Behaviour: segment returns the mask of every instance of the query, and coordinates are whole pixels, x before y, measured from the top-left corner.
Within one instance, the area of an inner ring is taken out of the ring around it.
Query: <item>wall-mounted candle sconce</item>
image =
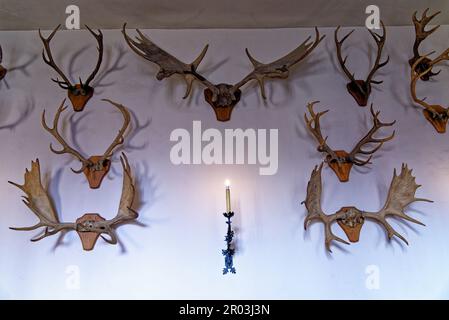
[[[223,274],[227,274],[229,272],[235,274],[236,270],[233,264],[233,258],[235,251],[232,240],[233,240],[234,232],[231,225],[231,219],[234,215],[231,209],[230,192],[230,181],[226,179],[225,183],[226,191],[226,212],[223,214],[226,219],[226,224],[228,225],[227,232],[226,237],[225,235],[225,240],[227,244],[227,248],[221,251],[225,258],[225,268],[223,268]]]

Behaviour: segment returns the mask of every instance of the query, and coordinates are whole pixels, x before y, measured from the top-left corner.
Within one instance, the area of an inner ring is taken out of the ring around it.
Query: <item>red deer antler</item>
[[[315,39],[312,43],[309,37],[295,49],[283,57],[270,63],[265,64],[258,61],[252,57],[246,48],[246,52],[254,68],[251,72],[235,85],[221,83],[216,85],[212,83],[203,76],[197,72],[198,66],[204,57],[207,51],[208,45],[206,45],[198,57],[192,63],[188,64],[181,61],[159,47],[141,32],[137,28],[136,30],[139,36],[134,40],[126,34],[126,22],[123,27],[122,32],[126,41],[132,50],[140,56],[158,65],[160,69],[156,77],[159,80],[178,74],[182,76],[187,84],[187,89],[183,98],[188,97],[191,91],[193,81],[197,80],[203,84],[206,88],[204,92],[206,101],[211,105],[214,110],[219,121],[229,121],[233,107],[237,104],[240,99],[241,93],[240,88],[248,82],[254,80],[258,81],[263,99],[267,98],[266,97],[264,85],[265,78],[287,78],[289,74],[289,68],[296,64],[310,54],[316,46],[320,43],[324,36],[320,37],[317,27],[315,30]]]
[[[325,245],[327,250],[331,252],[330,246],[333,240],[346,244],[350,243],[333,234],[331,227],[334,222],[337,222],[346,234],[350,242],[357,242],[359,239],[359,235],[365,219],[372,220],[382,225],[385,229],[389,240],[396,236],[402,240],[408,245],[407,240],[395,230],[386,220],[387,217],[394,217],[403,219],[424,226],[424,224],[406,214],[405,210],[411,203],[420,201],[433,202],[431,200],[415,197],[416,191],[420,186],[415,183],[415,177],[412,176],[412,170],[409,170],[407,166],[403,164],[400,175],[396,175],[395,169],[386,201],[382,209],[377,212],[369,212],[360,210],[354,207],[344,207],[334,214],[328,215],[324,213],[321,207],[321,198],[322,188],[321,175],[322,165],[312,171],[311,177],[308,183],[306,200],[303,202],[306,206],[307,212],[304,222],[304,227],[306,230],[310,221],[318,220],[324,224],[325,234]]]
[[[356,145],[350,153],[343,150],[333,150],[326,144],[327,138],[323,138],[320,125],[320,118],[330,110],[317,113],[314,113],[313,106],[320,101],[317,101],[307,104],[307,108],[310,114],[310,120],[306,113],[304,117],[307,127],[317,140],[319,144],[317,150],[326,154],[324,161],[328,164],[335,173],[341,182],[345,182],[349,180],[349,176],[353,165],[362,166],[369,164],[373,154],[380,149],[383,144],[393,138],[395,134],[395,131],[389,136],[385,138],[374,138],[373,136],[377,131],[383,127],[389,127],[394,125],[395,121],[388,123],[381,122],[378,117],[381,111],[374,112],[372,103],[370,108],[373,125],[369,131]],[[367,150],[361,149],[368,144],[378,144],[374,148]],[[369,157],[367,159],[359,158],[360,155]]]
[[[427,31],[425,29],[428,23],[442,11],[439,11],[429,16],[427,16],[429,9],[428,7],[422,14],[421,19],[422,20],[418,20],[417,16],[417,11],[415,11],[412,18],[415,28],[415,41],[413,47],[413,53],[414,55],[409,61],[410,66],[413,67],[415,65],[415,69],[417,73],[422,73],[428,69],[431,60],[428,58],[421,59],[419,63],[414,65],[416,61],[421,58],[419,51],[419,47],[422,41],[426,39],[430,35],[438,29],[441,25],[438,25]],[[428,81],[432,77],[437,75],[441,72],[439,71],[435,73],[430,70],[430,71],[426,73],[421,76],[421,80]]]
[[[378,81],[372,80],[373,77],[378,70],[386,65],[389,61],[389,55],[384,62],[380,63],[382,52],[386,39],[386,31],[384,23],[381,21],[383,33],[381,36],[369,29],[368,30],[375,41],[377,46],[377,53],[375,62],[373,67],[365,80],[356,80],[353,73],[350,72],[346,66],[347,56],[343,59],[342,57],[341,48],[343,43],[354,31],[353,29],[340,40],[338,40],[338,33],[340,26],[337,27],[334,34],[334,38],[336,46],[338,60],[344,72],[350,81],[347,85],[347,89],[357,102],[359,106],[366,106],[371,92],[371,84],[380,84],[384,81]]]
[[[58,73],[62,80],[52,78],[52,81],[56,82],[60,87],[68,91],[68,96],[73,105],[74,111],[82,111],[84,108],[87,102],[92,96],[94,92],[94,88],[89,85],[98,72],[102,61],[103,53],[103,36],[101,30],[98,30],[98,34],[94,33],[86,24],[85,26],[94,37],[98,44],[97,51],[98,49],[98,58],[97,63],[94,69],[84,84],[80,78],[80,83],[73,85],[68,78],[59,67],[58,67],[53,58],[50,46],[50,42],[59,29],[61,25],[58,25],[48,37],[44,38],[39,28],[39,35],[44,45],[44,49],[42,55],[44,62],[51,67]]]
[[[83,172],[85,174],[91,188],[97,188],[100,186],[103,179],[109,171],[111,163],[111,158],[113,155],[113,150],[124,142],[124,134],[130,122],[130,115],[128,110],[124,106],[107,99],[101,99],[104,101],[108,102],[117,108],[123,116],[124,120],[123,124],[117,135],[111,144],[102,156],[92,156],[86,159],[77,151],[68,145],[68,144],[58,131],[58,124],[61,113],[68,107],[64,107],[65,99],[64,99],[57,111],[54,118],[52,129],[48,126],[45,120],[45,110],[43,111],[42,118],[42,125],[46,131],[47,131],[61,144],[62,148],[61,150],[55,150],[51,143],[50,146],[51,151],[57,154],[71,154],[82,163],[82,167],[78,170],[71,170],[75,173],[79,173]]]

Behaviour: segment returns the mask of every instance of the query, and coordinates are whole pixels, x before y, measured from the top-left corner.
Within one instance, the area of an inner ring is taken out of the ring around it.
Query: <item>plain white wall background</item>
[[[411,215],[424,222],[426,227],[393,222],[396,229],[410,241],[409,247],[397,241],[388,242],[384,230],[372,222],[365,223],[359,243],[344,247],[333,247],[333,255],[325,252],[323,226],[315,223],[305,232],[303,228],[305,190],[311,171],[323,158],[316,151],[316,143],[306,131],[302,118],[308,101],[321,100],[316,110],[331,109],[321,122],[333,148],[350,149],[371,126],[368,108],[359,108],[345,89],[346,80],[336,61],[333,29],[319,29],[328,36],[310,56],[291,72],[290,79],[267,82],[268,101],[264,104],[255,84],[244,88],[242,100],[234,110],[231,122],[217,123],[213,111],[203,99],[202,88],[197,84],[190,100],[181,100],[185,84],[175,77],[159,82],[154,78],[158,68],[131,52],[119,31],[104,31],[105,56],[96,85],[96,93],[83,113],[75,115],[74,120],[82,117],[76,137],[85,155],[103,152],[121,124],[121,115],[99,99],[108,98],[128,106],[142,125],[151,121],[126,142],[125,148],[139,186],[139,200],[136,204],[142,225],[126,225],[117,229],[121,244],[113,247],[99,240],[93,252],[83,252],[77,233],[69,233],[58,246],[56,235],[33,244],[28,240],[37,233],[12,231],[7,227],[33,225],[37,219],[20,201],[21,191],[8,184],[8,179],[22,184],[24,171],[37,156],[40,160],[42,173],[63,221],[72,221],[87,212],[97,212],[108,219],[116,215],[121,189],[121,168],[118,160],[99,190],[90,190],[83,175],[75,175],[68,168],[79,164],[69,157],[52,154],[47,146],[54,140],[40,125],[40,116],[45,107],[49,122],[66,93],[49,80],[53,73],[40,57],[42,46],[36,32],[0,32],[4,55],[3,65],[8,67],[32,61],[26,68],[27,75],[19,70],[9,73],[0,86],[0,126],[6,125],[28,110],[25,119],[12,129],[0,129],[2,156],[0,171],[0,298],[104,298],[195,299],[268,298],[449,298],[448,249],[449,202],[447,198],[449,141],[447,134],[439,136],[423,117],[420,108],[414,107],[409,94],[409,60],[414,36],[412,27],[389,27],[385,52],[392,61],[376,75],[385,83],[374,88],[371,99],[385,121],[396,120],[397,137],[380,150],[369,168],[353,169],[349,183],[341,184],[329,168],[323,170],[323,208],[330,214],[343,206],[354,205],[361,209],[377,210],[383,205],[394,168],[407,161],[422,186],[417,195],[435,200],[433,204],[422,203],[412,206]],[[280,29],[276,30],[155,30],[146,32],[155,42],[184,61],[191,62],[207,42],[211,46],[199,70],[214,82],[237,83],[251,68],[244,51],[247,46],[260,61],[270,61],[286,53],[313,33],[313,29]],[[171,131],[177,128],[192,129],[192,120],[201,120],[204,128],[279,128],[279,170],[275,176],[259,176],[257,165],[205,165],[173,166],[169,160]],[[55,58],[65,70],[71,69],[72,80],[90,73],[96,60],[95,40],[85,31],[64,31],[57,34],[52,43]],[[234,224],[237,229],[238,252],[235,258],[236,275],[222,276],[225,220],[222,215],[225,205],[223,180],[231,178],[233,207],[236,213]],[[364,77],[374,58],[374,44],[366,29],[358,28],[343,49],[349,56],[348,64],[357,76]],[[449,100],[447,67],[435,81],[419,85],[418,94],[443,105]],[[449,29],[446,25],[424,43],[423,52],[446,49]],[[379,290],[367,289],[367,267],[379,267]],[[71,265],[79,269],[80,290],[70,290]],[[339,227],[334,225],[335,234],[344,235]]]

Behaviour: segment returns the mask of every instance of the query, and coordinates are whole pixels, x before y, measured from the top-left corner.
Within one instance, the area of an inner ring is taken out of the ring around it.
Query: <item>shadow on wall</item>
[[[5,99],[0,99],[0,130],[9,130],[11,131],[16,129],[20,125],[28,118],[35,108],[35,103],[34,98],[30,96],[27,99],[24,105],[22,103],[17,109],[14,105],[14,104],[4,100]],[[16,108],[18,113],[18,114],[14,120],[10,120],[11,116],[10,116]]]
[[[122,70],[126,68],[126,64],[119,65],[123,59],[127,52],[125,48],[121,45],[118,45],[113,48],[108,47],[104,53],[103,68],[101,69],[105,70],[100,73],[93,82],[93,87],[98,88],[102,88],[115,85],[116,81],[112,81],[104,83],[104,80],[111,74]],[[102,91],[98,91],[97,94],[102,94]],[[113,59],[114,55],[117,52],[115,59]]]
[[[27,70],[28,67],[37,59],[38,55],[35,54],[27,57],[25,61],[21,63],[21,62],[15,60],[16,57],[22,57],[25,55],[21,54],[16,54],[13,49],[11,56],[13,57],[10,61],[11,67],[9,67],[5,65],[3,66],[7,69],[7,73],[5,76],[1,81],[0,79],[0,91],[4,83],[6,89],[10,89],[10,84],[9,86],[8,78],[10,77],[11,73],[16,73],[16,71],[20,71],[22,73],[27,77],[31,77]],[[2,62],[0,58],[0,63]]]

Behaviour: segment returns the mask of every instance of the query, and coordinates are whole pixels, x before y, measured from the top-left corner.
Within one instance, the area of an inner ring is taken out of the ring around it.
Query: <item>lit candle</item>
[[[230,193],[230,181],[228,180],[225,181],[226,193],[226,212],[231,212],[231,208]]]

